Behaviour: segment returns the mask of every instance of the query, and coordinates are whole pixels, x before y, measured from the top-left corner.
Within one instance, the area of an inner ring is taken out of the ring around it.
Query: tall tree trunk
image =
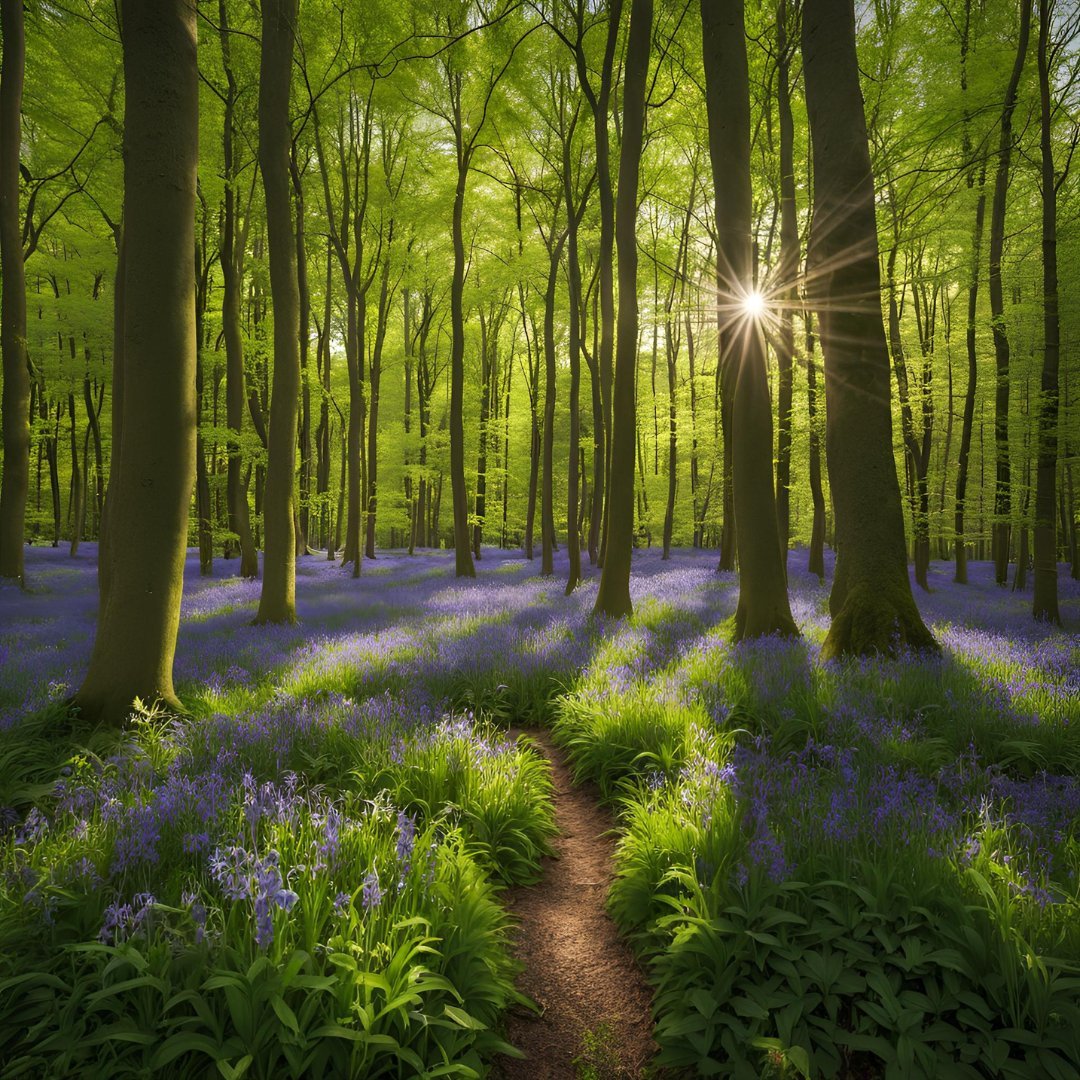
[[[631,0],[630,25],[626,48],[623,103],[623,126],[615,225],[618,259],[619,303],[614,379],[612,395],[611,460],[605,530],[607,538],[603,569],[595,606],[596,613],[619,617],[632,613],[629,584],[633,543],[636,409],[634,403],[638,337],[637,264],[636,228],[639,174],[644,132],[646,83],[648,71],[653,11],[652,0]]]
[[[1012,119],[1028,47],[1030,32],[1031,0],[1020,0],[1020,23],[1016,54],[1003,105],[999,133],[999,147],[989,231],[989,291],[996,364],[995,421],[995,519],[993,527],[993,554],[996,582],[1001,586],[1007,584],[1011,523],[1011,489],[1009,451],[1009,401],[1010,345],[1005,322],[1001,270],[1005,235],[1006,205],[1013,142]]]
[[[967,584],[967,551],[965,518],[969,464],[977,384],[976,314],[979,285],[979,270],[982,238],[985,218],[985,159],[981,166],[978,183],[979,191],[976,204],[976,213],[972,244],[971,280],[968,291],[966,343],[968,368],[957,470],[954,513],[955,553],[955,567],[954,582]]]
[[[594,89],[589,79],[587,58],[582,33],[577,36],[575,58],[580,86],[588,102],[593,118],[600,219],[598,264],[600,315],[600,340],[597,358],[599,385],[604,426],[603,448],[606,456],[603,480],[594,483],[594,498],[598,504],[597,514],[602,520],[598,549],[598,563],[603,565],[607,547],[607,516],[605,499],[610,488],[611,455],[613,423],[613,367],[615,332],[614,263],[616,224],[615,196],[611,180],[610,138],[608,129],[611,92],[614,81],[616,52],[620,34],[623,0],[607,0],[607,31],[599,89]],[[587,0],[577,0],[579,25],[586,10]]]
[[[73,392],[68,393],[68,407],[70,423],[70,446],[72,465],[71,483],[72,487],[72,526],[69,555],[74,558],[77,554],[82,535],[85,518],[85,503],[86,491],[83,471],[87,467],[85,460],[80,468],[77,440],[75,402]]]
[[[780,0],[777,7],[777,42],[778,64],[777,81],[780,147],[780,273],[777,294],[779,305],[779,333],[776,347],[778,366],[776,493],[777,523],[782,557],[786,571],[790,533],[790,506],[794,348],[794,305],[797,300],[796,282],[799,262],[799,240],[794,169],[794,125],[791,107],[790,47],[787,28],[788,8],[787,0]]]
[[[832,623],[821,653],[825,659],[845,654],[894,653],[899,646],[937,647],[914,602],[908,576],[900,490],[893,458],[889,355],[882,317],[874,191],[855,44],[855,21],[851,0],[805,0],[802,39],[807,106],[813,147],[814,203],[810,251],[811,300],[816,305],[825,360],[827,461],[836,517],[837,567],[830,599]]]
[[[185,0],[121,0],[125,89],[124,174],[122,442],[116,442],[108,500],[109,528],[107,587],[86,679],[73,700],[84,716],[121,724],[135,699],[179,709],[171,677],[181,602],[189,507],[195,468],[195,208],[198,153],[198,79],[195,8]]]
[[[578,227],[585,208],[585,199],[580,206],[575,206],[571,156],[571,145],[577,118],[576,113],[562,141],[563,196],[567,212],[568,350],[570,371],[569,406],[569,443],[567,465],[567,546],[569,565],[565,594],[570,595],[582,579],[580,533],[578,518],[580,492],[579,477],[580,415],[580,378],[582,282],[578,248]]]
[[[369,368],[369,396],[367,470],[367,508],[365,542],[365,557],[375,559],[377,504],[378,426],[379,415],[383,349],[388,321],[391,296],[389,283],[391,266],[389,254],[385,254],[382,264],[375,339],[373,343]]]
[[[235,105],[238,92],[231,62],[231,37],[226,0],[219,0],[219,25],[222,57],[227,83],[223,140],[225,184],[220,246],[220,259],[222,271],[222,324],[226,355],[226,422],[229,430],[226,498],[230,531],[237,536],[240,552],[240,576],[252,579],[258,577],[258,559],[252,535],[247,494],[242,477],[242,457],[239,440],[243,424],[244,404],[246,398],[241,310],[242,268],[244,259],[243,240],[239,242],[236,206],[234,145]]]
[[[541,438],[539,416],[539,393],[540,349],[534,327],[531,347],[527,336],[527,362],[530,373],[529,395],[530,399],[530,466],[525,527],[523,545],[526,559],[532,560],[534,556],[534,536],[536,503],[538,494],[541,451]],[[525,319],[523,306],[523,324]]]
[[[1034,566],[1033,614],[1036,619],[1060,624],[1057,578],[1057,544],[1055,524],[1055,494],[1058,442],[1060,332],[1057,259],[1057,177],[1053,158],[1051,93],[1049,63],[1053,0],[1038,0],[1039,27],[1037,56],[1040,99],[1040,128],[1042,199],[1043,315],[1044,346],[1038,412],[1033,542]]]
[[[406,544],[410,555],[414,554],[415,540],[415,500],[411,441],[414,362],[414,340],[410,299],[410,289],[407,284],[402,290],[403,308],[403,333],[405,380],[405,394],[403,423],[405,438],[404,465],[405,466],[404,489],[405,504],[408,509],[410,524]]]
[[[204,398],[204,372],[202,353],[205,343],[205,315],[208,302],[210,264],[204,257],[207,235],[207,206],[200,198],[200,232],[195,251],[196,283],[196,312],[195,316],[196,342],[196,468],[195,498],[200,576],[211,576],[213,571],[213,530],[212,507],[204,442],[202,431]]]
[[[544,309],[544,339],[545,381],[542,461],[541,514],[542,553],[541,574],[547,576],[553,574],[553,554],[555,542],[553,471],[554,422],[556,389],[555,335],[554,322],[558,268],[567,233],[565,231],[556,239],[552,235],[549,256],[549,266]]]
[[[299,347],[301,378],[301,393],[298,448],[300,457],[298,523],[296,531],[296,556],[309,554],[309,547],[312,464],[311,431],[311,401],[308,368],[311,317],[310,294],[308,283],[305,220],[305,205],[302,173],[296,157],[295,145],[290,150],[290,173],[295,201],[295,238],[299,303]]]
[[[87,415],[88,429],[92,438],[94,450],[95,484],[95,504],[98,519],[99,523],[103,512],[104,496],[104,479],[103,458],[98,406],[95,405],[90,377],[87,373],[83,381],[83,397],[84,405]]]
[[[815,346],[811,311],[806,311],[804,315],[806,322],[807,403],[808,427],[808,469],[813,511],[807,571],[817,576],[823,584],[825,576],[824,547],[826,524],[826,511],[822,480],[818,413],[817,369],[814,354]]]
[[[263,581],[256,623],[295,623],[295,537],[293,511],[293,488],[296,461],[300,371],[299,342],[299,296],[296,246],[292,220],[289,162],[291,139],[289,104],[297,0],[262,0],[262,40],[259,95],[259,159],[266,201],[271,295],[273,302],[274,357],[273,388],[270,414],[264,520],[265,541]]]
[[[30,374],[26,349],[26,296],[20,221],[19,174],[21,140],[21,108],[25,60],[23,0],[0,0],[0,28],[3,40],[2,67],[0,71],[0,277],[3,287],[0,314],[0,344],[3,372],[2,410],[3,468],[0,490],[0,576],[24,583],[24,553],[25,511],[30,479]]]
[[[753,291],[752,206],[750,159],[750,111],[748,71],[745,44],[743,0],[702,0],[701,10],[710,154],[713,166],[717,240],[717,272],[720,354],[731,375],[725,381],[732,390],[732,471],[735,523],[740,564],[740,589],[735,628],[736,640],[776,633],[797,635],[787,595],[784,561],[779,541],[773,479],[772,417],[763,329],[754,314],[748,312],[744,301]]]
[[[470,159],[465,146],[460,113],[460,82],[455,107],[457,114],[455,133],[457,148],[457,177],[452,215],[453,267],[451,283],[451,383],[449,424],[450,440],[450,466],[455,554],[455,572],[457,577],[475,577],[468,525],[468,499],[464,471],[464,436],[463,413],[464,385],[464,304],[465,256],[463,232],[463,209]]]

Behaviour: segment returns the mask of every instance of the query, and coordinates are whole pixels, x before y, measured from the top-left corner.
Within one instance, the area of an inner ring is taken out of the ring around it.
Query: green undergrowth
[[[1041,770],[1069,779],[1076,772],[1080,750],[1069,726],[1080,719],[1080,704],[1050,692],[1054,706],[1038,724],[1003,697],[992,665],[915,657],[819,664],[804,643],[770,640],[726,648],[718,627],[660,669],[636,672],[633,655],[603,656],[558,703],[553,732],[579,780],[593,781],[618,814],[620,837],[609,911],[635,944],[654,984],[659,1066],[694,1076],[915,1077],[1074,1077],[1080,1064],[1080,842],[1074,814],[1042,828],[1030,815],[1054,817],[1059,788]]]
[[[4,1077],[346,1077],[481,1076],[494,1053],[514,1053],[499,1036],[501,1010],[519,1000],[508,945],[508,919],[499,899],[501,884],[534,881],[554,827],[549,767],[533,749],[512,742],[488,721],[453,713],[417,725],[391,696],[347,704],[328,695],[320,703],[279,701],[246,718],[207,713],[180,719],[144,712],[123,735],[64,724],[62,712],[29,719],[0,746],[9,804],[36,807],[0,844],[0,1055]]]

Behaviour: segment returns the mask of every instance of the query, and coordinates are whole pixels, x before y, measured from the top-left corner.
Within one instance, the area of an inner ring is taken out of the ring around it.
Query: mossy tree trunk
[[[744,301],[753,292],[752,205],[750,158],[750,108],[743,0],[701,0],[701,11],[706,97],[716,212],[719,338],[721,357],[728,370],[723,382],[731,394],[731,459],[736,536],[740,566],[740,592],[736,615],[736,639],[773,634],[797,635],[787,595],[785,567],[779,540],[773,476],[772,410],[767,377],[764,332],[756,316],[748,312]]]
[[[299,292],[295,238],[293,226],[290,169],[291,130],[289,105],[297,0],[262,0],[262,44],[259,93],[259,160],[266,201],[270,283],[273,306],[274,368],[268,439],[268,457],[264,504],[264,574],[256,623],[295,623],[295,533],[293,495],[297,449],[300,378],[299,337]]]
[[[880,303],[880,276],[874,194],[855,44],[855,22],[851,0],[806,0],[803,16],[802,45],[815,184],[808,281],[810,297],[817,310],[825,363],[827,463],[836,516],[837,568],[830,600],[832,623],[821,654],[825,657],[895,651],[900,646],[936,648],[913,600],[907,568],[901,495],[893,456],[889,355]]]
[[[594,611],[599,614],[620,617],[632,613],[629,585],[633,541],[636,432],[635,386],[638,338],[637,269],[638,264],[636,230],[640,162],[644,134],[645,98],[653,16],[652,0],[631,0],[630,26],[626,47],[623,104],[623,125],[615,219],[615,234],[618,256],[619,305],[616,332],[616,351],[612,397],[611,456],[602,573]]]
[[[195,8],[186,0],[122,0],[125,95],[123,256],[117,270],[123,272],[121,441],[115,442],[108,500],[107,583],[87,675],[73,702],[85,715],[118,724],[125,719],[135,698],[177,709],[172,672],[183,585],[189,509],[195,470],[195,211],[198,146],[198,81]]]

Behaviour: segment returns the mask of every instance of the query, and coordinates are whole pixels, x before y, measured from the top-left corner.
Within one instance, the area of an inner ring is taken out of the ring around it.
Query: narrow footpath
[[[613,874],[614,839],[607,834],[614,824],[593,791],[573,786],[567,761],[543,728],[520,731],[533,740],[551,763],[556,820],[560,833],[552,843],[557,857],[546,860],[543,876],[537,885],[512,889],[507,896],[507,907],[518,922],[514,952],[524,967],[516,985],[540,1006],[539,1014],[519,1007],[511,1010],[507,1023],[507,1040],[526,1054],[523,1060],[500,1058],[494,1074],[507,1080],[544,1080],[576,1077],[575,1058],[580,1060],[581,1074],[604,1080],[628,1080],[642,1076],[654,1052],[649,988],[636,960],[606,912],[605,901]]]

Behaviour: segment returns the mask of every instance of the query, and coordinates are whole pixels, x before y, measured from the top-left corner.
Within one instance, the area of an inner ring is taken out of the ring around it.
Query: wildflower
[[[99,941],[106,944],[118,944],[127,939],[133,915],[131,904],[121,904],[114,902],[107,907],[104,913],[102,926],[98,935]]]
[[[362,904],[366,912],[378,907],[382,900],[383,895],[378,876],[377,871],[373,868],[364,879],[362,895]]]

